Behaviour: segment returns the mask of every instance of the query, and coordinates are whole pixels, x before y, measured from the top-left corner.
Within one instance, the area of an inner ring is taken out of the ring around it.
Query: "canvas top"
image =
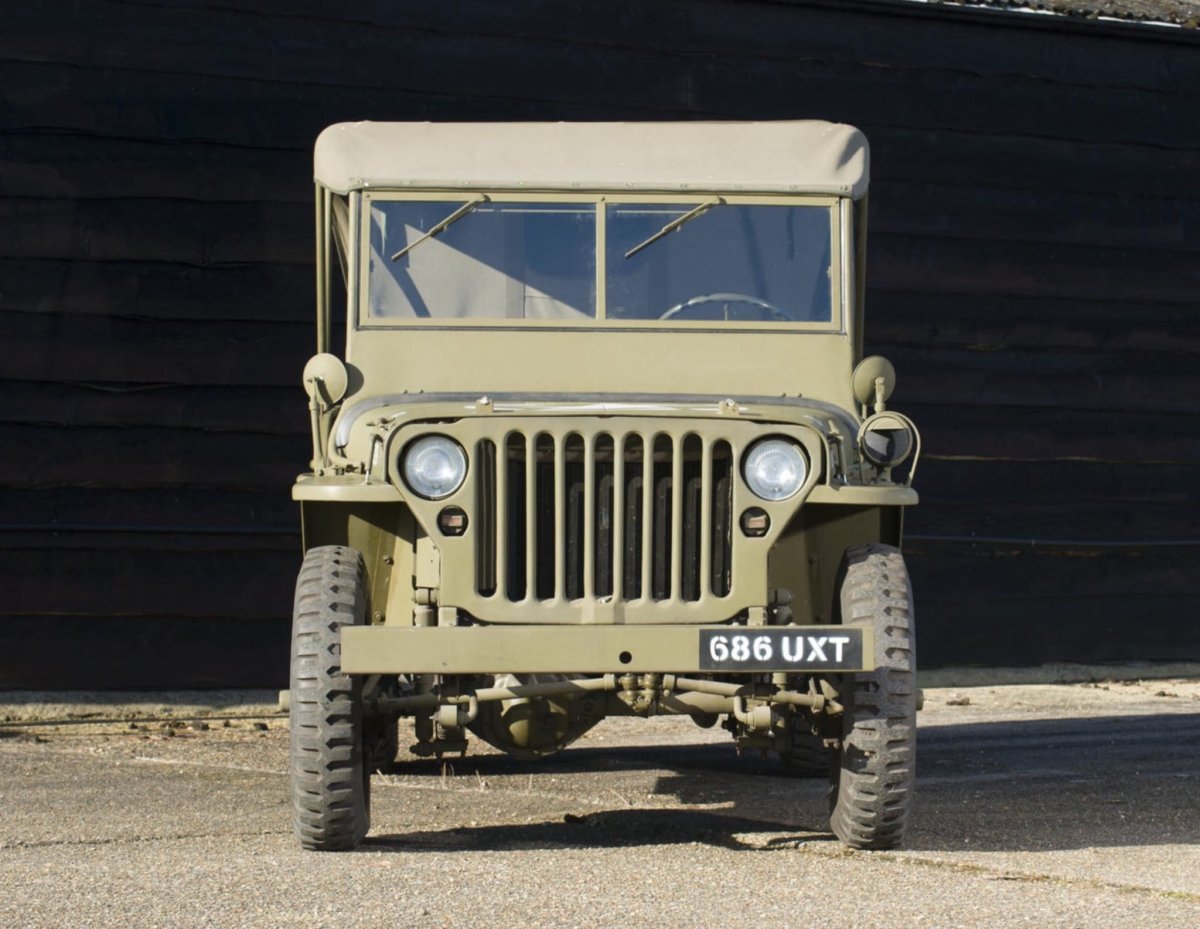
[[[862,197],[867,191],[869,158],[867,139],[852,126],[815,120],[755,122],[617,122],[499,123],[363,122],[334,124],[317,138],[314,154],[315,180],[338,193],[370,188],[645,191],[676,192],[692,190],[756,193],[812,193]]]

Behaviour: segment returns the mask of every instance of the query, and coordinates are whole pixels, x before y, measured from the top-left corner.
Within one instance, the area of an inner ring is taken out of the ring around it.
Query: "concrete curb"
[[[226,717],[257,717],[278,715],[280,711],[278,690],[215,690],[211,691],[168,691],[156,692],[104,691],[0,691],[0,724],[46,720],[73,720],[84,722],[119,720]]]
[[[1049,663],[1032,667],[956,667],[918,671],[918,685],[924,688],[954,688],[1008,685],[1034,685],[1087,683],[1101,681],[1180,679],[1200,679],[1200,662],[1130,662],[1118,664],[1091,664]]]

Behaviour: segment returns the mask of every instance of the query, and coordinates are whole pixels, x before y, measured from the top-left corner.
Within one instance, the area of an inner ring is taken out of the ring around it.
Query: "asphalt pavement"
[[[907,847],[888,853],[846,852],[827,833],[825,783],[783,776],[773,759],[737,756],[721,730],[700,730],[684,719],[608,720],[561,756],[536,764],[510,760],[474,743],[468,756],[443,763],[402,755],[393,772],[373,778],[373,829],[360,851],[341,854],[302,853],[290,833],[286,778],[287,723],[261,701],[180,711],[181,702],[64,713],[30,711],[31,702],[0,708],[0,926],[10,927],[421,927],[660,925],[679,927],[830,922],[859,927],[1128,927],[1200,925],[1200,685],[1192,680],[1081,686],[988,687],[928,691],[920,729],[918,804]]]

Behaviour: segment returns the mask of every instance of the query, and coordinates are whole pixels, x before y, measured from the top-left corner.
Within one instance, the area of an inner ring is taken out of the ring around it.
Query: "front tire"
[[[289,763],[294,830],[304,849],[330,851],[354,849],[365,836],[369,827],[369,770],[365,760],[361,680],[341,673],[341,627],[366,623],[366,595],[363,560],[358,550],[340,546],[322,546],[307,551],[297,580],[293,619],[290,683],[290,730]]]
[[[871,544],[846,550],[840,597],[842,625],[873,627],[875,640],[875,669],[846,676],[849,686],[843,690],[844,720],[838,763],[832,775],[830,828],[845,846],[857,849],[891,849],[903,843],[911,808],[915,773],[916,739],[915,651],[912,596],[906,567],[900,551],[887,545]]]

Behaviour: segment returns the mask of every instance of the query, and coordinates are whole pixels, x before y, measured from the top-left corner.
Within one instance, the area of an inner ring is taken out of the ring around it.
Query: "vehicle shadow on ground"
[[[603,748],[573,748],[548,758],[531,761],[493,754],[436,761],[401,761],[391,770],[394,775],[459,780],[472,785],[479,779],[492,783],[509,778],[523,787],[527,778],[555,777],[590,776],[600,779],[585,790],[617,808],[560,815],[554,819],[531,823],[456,827],[368,837],[361,847],[365,850],[442,851],[585,847],[596,848],[698,843],[730,849],[761,849],[780,844],[794,846],[797,841],[833,841],[822,812],[826,808],[827,778],[803,779],[785,773],[777,757],[738,757],[731,743]],[[719,810],[710,809],[646,807],[625,799],[626,784],[603,785],[605,772],[659,772],[647,781],[650,795],[689,805],[721,806]],[[775,797],[802,792],[807,802],[798,806],[795,795],[787,800],[787,811],[777,809]],[[504,804],[505,790],[480,793],[489,803]]]
[[[906,848],[912,851],[1024,851],[1200,843],[1200,808],[1190,800],[1200,786],[1200,713],[927,726],[920,729],[917,802]],[[738,757],[730,744],[707,744],[572,749],[552,758],[531,763],[499,755],[478,755],[451,762],[448,769],[433,761],[400,762],[395,771],[400,775],[495,779],[602,774],[606,772],[658,771],[648,782],[650,795],[708,809],[665,809],[637,804],[533,823],[469,826],[369,837],[363,848],[429,851],[578,847],[622,847],[696,842],[725,848],[758,850],[833,840],[827,825],[827,780],[786,775],[776,758]],[[487,802],[503,805],[503,790]],[[605,791],[602,783],[587,788],[593,793]]]
[[[821,823],[815,823],[806,828],[743,817],[723,811],[633,808],[606,810],[580,815],[569,815],[559,820],[533,823],[459,827],[443,830],[369,836],[360,847],[364,851],[391,849],[404,852],[503,851],[564,848],[620,848],[685,844],[700,844],[734,850],[760,850],[779,846],[793,847],[799,841],[832,842],[834,838]]]

